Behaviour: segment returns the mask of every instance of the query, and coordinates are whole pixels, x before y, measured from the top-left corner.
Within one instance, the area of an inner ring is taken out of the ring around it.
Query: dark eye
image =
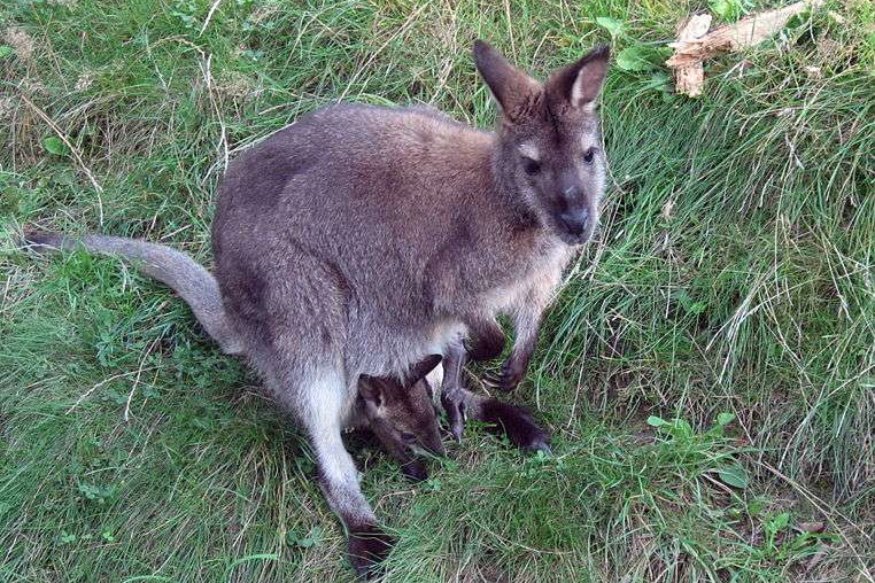
[[[529,175],[535,175],[539,173],[541,168],[540,162],[536,160],[530,158],[524,157],[523,162],[525,172]]]
[[[410,433],[405,432],[401,432],[401,438],[403,442],[407,444],[411,444],[415,443],[416,439],[415,435]]]
[[[595,153],[595,149],[593,148],[589,148],[583,155],[583,161],[588,164],[590,164],[593,162]]]

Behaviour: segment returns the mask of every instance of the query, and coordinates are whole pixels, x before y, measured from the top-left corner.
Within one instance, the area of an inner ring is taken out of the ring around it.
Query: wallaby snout
[[[561,226],[570,237],[581,238],[589,232],[589,211],[586,207],[581,209],[570,210],[560,214],[558,218]]]

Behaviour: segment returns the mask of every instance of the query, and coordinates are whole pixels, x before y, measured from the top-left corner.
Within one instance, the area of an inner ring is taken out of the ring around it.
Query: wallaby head
[[[598,220],[598,208],[604,187],[605,155],[601,148],[600,130],[596,102],[608,68],[609,50],[607,46],[598,47],[573,64],[553,72],[543,84],[509,64],[497,51],[485,42],[477,41],[473,47],[476,66],[501,108],[501,118],[496,155],[496,174],[504,183],[504,190],[522,195],[529,210],[567,245],[583,244],[591,237]]]
[[[441,360],[441,355],[431,355],[415,365],[403,381],[387,377],[374,377],[362,374],[359,383],[359,396],[363,402],[365,415],[373,432],[384,442],[389,441],[408,450],[412,450],[417,447],[438,455],[445,454],[433,402],[433,394],[429,384],[425,377]]]

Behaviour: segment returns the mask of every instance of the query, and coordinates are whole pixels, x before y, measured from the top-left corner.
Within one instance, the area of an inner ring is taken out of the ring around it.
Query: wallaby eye
[[[411,433],[403,432],[401,432],[400,436],[402,441],[407,444],[409,445],[415,443],[416,439],[415,435]]]
[[[523,157],[523,164],[526,174],[531,175],[535,175],[539,173],[541,169],[541,165],[539,161],[527,157]]]
[[[595,153],[595,148],[589,148],[583,155],[583,160],[586,164],[590,164],[593,162]]]

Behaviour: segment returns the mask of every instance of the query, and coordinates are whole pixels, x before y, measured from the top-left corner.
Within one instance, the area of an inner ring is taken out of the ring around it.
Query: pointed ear
[[[406,387],[408,388],[412,386],[423,378],[435,368],[442,361],[442,356],[438,354],[435,354],[428,356],[413,366],[407,376]]]
[[[499,104],[505,117],[512,121],[524,116],[532,100],[542,89],[541,85],[525,73],[515,68],[496,50],[484,41],[478,40],[474,43],[473,53],[476,67]]]
[[[576,108],[592,108],[600,91],[608,69],[610,57],[610,48],[606,45],[601,45],[591,51],[577,62],[557,71],[552,75],[547,83],[547,90],[552,97],[561,99]]]
[[[360,375],[358,388],[359,394],[364,400],[375,408],[379,408],[384,403],[384,397],[382,388],[382,384],[379,378],[366,375]]]

